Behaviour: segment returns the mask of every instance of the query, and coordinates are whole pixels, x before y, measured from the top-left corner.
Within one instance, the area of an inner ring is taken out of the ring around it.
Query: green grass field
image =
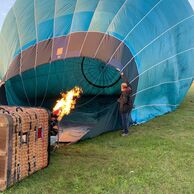
[[[166,193],[172,193],[176,194],[183,193],[194,194],[194,86],[190,91],[181,107],[175,112],[158,118],[140,126],[136,126],[132,128],[133,134],[127,137],[121,137],[119,132],[109,133],[96,138],[73,145],[61,147],[58,151],[51,155],[51,161],[50,166],[46,169],[37,173],[21,182],[7,191],[6,194],[11,193],[24,194],[22,193],[37,194],[42,194],[46,193],[57,194],[111,194],[128,194],[151,193],[155,194]]]

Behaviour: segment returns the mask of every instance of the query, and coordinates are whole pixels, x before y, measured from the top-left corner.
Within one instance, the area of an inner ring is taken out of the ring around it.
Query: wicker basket
[[[10,186],[37,171],[44,168],[48,165],[48,145],[49,113],[44,109],[32,108],[10,107],[4,106],[0,106],[0,191],[3,191]]]

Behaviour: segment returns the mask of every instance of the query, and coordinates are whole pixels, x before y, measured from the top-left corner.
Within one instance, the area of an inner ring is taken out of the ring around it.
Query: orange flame
[[[58,121],[61,121],[62,119],[65,115],[69,115],[71,111],[71,110],[75,109],[76,102],[79,97],[80,99],[80,97],[83,92],[84,91],[80,88],[76,86],[77,87],[75,87],[71,90],[65,93],[61,93],[62,98],[58,100],[57,101],[57,102],[53,109],[53,113],[58,116]]]

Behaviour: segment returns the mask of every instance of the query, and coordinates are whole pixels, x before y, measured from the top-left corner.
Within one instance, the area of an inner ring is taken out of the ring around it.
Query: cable
[[[89,30],[91,26],[94,16],[94,13],[91,19],[90,24],[88,28],[88,32],[87,30],[85,37],[84,36],[84,40],[80,49],[80,53],[79,56],[81,56],[82,51],[85,44],[86,40],[88,36]],[[98,0],[98,3],[94,11],[95,14],[96,12],[96,11],[101,1],[102,0]]]
[[[38,89],[37,90],[38,84],[37,75],[37,71],[36,67],[37,69],[37,63],[38,51],[39,43],[38,45],[39,40],[38,35],[37,18],[36,3],[35,4],[36,0],[34,0],[34,21],[35,25],[36,41],[36,49],[35,54],[36,52],[35,57],[34,71],[35,75],[35,106],[34,104],[35,108],[37,104],[37,91]]]
[[[133,96],[137,95],[150,89],[152,89],[159,86],[167,84],[170,84],[182,81],[190,80],[194,77],[192,76],[190,77],[185,78],[177,80],[176,80],[165,82],[160,83],[153,86],[151,86],[147,88],[145,88],[139,91],[132,95]]]
[[[108,30],[113,23],[114,20],[115,22],[115,18],[116,19],[118,15],[122,10],[126,4],[128,0],[125,0],[125,1],[118,11],[117,12],[110,23],[108,27],[101,40],[99,45],[98,46],[94,55],[94,57],[95,59],[101,46],[105,38],[107,33],[108,33]]]
[[[28,105],[31,106],[30,101],[27,95],[27,91],[26,91],[23,79],[22,72],[21,73],[22,69],[22,57],[23,59],[22,51],[23,53],[22,48],[20,34],[19,30],[18,23],[16,15],[14,8],[14,5],[13,7],[13,13],[15,17],[16,25],[18,34],[20,49],[21,53],[20,54],[20,68],[19,66],[20,70],[19,68],[19,74],[22,82],[22,86],[24,91],[25,96],[27,100]]]
[[[156,2],[156,5],[151,8],[152,9],[148,11],[150,12],[146,12],[148,13],[144,15],[146,16],[142,17],[142,18],[132,29],[126,36],[124,39],[119,45],[116,50],[111,57],[108,62],[108,64],[107,62],[103,71],[102,71],[98,78],[95,82],[95,83],[100,79],[107,67],[109,62],[111,61],[111,59],[115,54],[119,48],[123,43],[123,42],[136,28],[151,12],[156,8],[154,7],[156,7],[164,0],[160,0],[157,4]],[[123,7],[122,5],[121,9],[122,11],[122,7]],[[97,54],[96,52],[95,57]],[[125,4],[127,2],[126,0]],[[104,37],[103,35],[103,37],[102,40]]]
[[[187,20],[193,17],[194,17],[194,14],[192,14],[192,15],[188,17],[183,19],[177,23],[173,26],[169,28],[162,33],[151,41],[148,43],[150,44],[148,44],[140,50],[137,54],[133,56],[131,60],[121,69],[121,71],[122,73],[124,69],[131,63],[134,58],[144,51],[147,47],[151,45],[157,40],[163,36],[165,34],[174,28],[183,23]]]
[[[73,16],[70,29],[69,33],[70,35],[68,39],[67,46],[66,50],[65,57],[66,58],[68,51],[69,46],[71,38],[71,33],[73,25],[75,14],[77,6],[77,4],[79,0],[76,0],[75,7],[73,14]]]
[[[137,78],[141,77],[142,75],[146,73],[150,70],[156,67],[158,67],[158,66],[163,64],[164,62],[174,58],[175,57],[188,52],[194,50],[194,47],[192,47],[192,48],[184,50],[178,53],[177,54],[167,58],[163,60],[158,63],[157,63],[146,70],[144,71],[133,79],[134,80],[131,80],[130,84],[134,82]]]
[[[55,2],[54,12],[54,16],[53,31],[53,35],[52,39],[49,40],[52,40],[51,55],[49,65],[49,69],[47,82],[46,87],[46,91],[44,95],[43,99],[40,105],[41,108],[43,104],[46,98],[46,97],[48,90],[49,81],[50,77],[50,73],[52,60],[54,49],[55,32],[55,28],[56,22],[55,24],[56,20],[56,3],[57,5],[56,1],[58,0],[54,0]]]

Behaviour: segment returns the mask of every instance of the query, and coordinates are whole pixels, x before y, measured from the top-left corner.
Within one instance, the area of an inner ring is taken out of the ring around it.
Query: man
[[[132,102],[131,98],[132,90],[130,86],[129,87],[127,83],[122,83],[121,86],[121,94],[119,99],[118,100],[119,104],[119,108],[121,116],[123,132],[122,131],[122,136],[127,136],[129,132],[128,130],[129,120],[129,113],[131,112],[132,108]]]
[[[57,121],[58,116],[56,114],[52,113],[51,112],[50,123],[50,132],[51,136],[56,136],[58,133],[58,119]]]

